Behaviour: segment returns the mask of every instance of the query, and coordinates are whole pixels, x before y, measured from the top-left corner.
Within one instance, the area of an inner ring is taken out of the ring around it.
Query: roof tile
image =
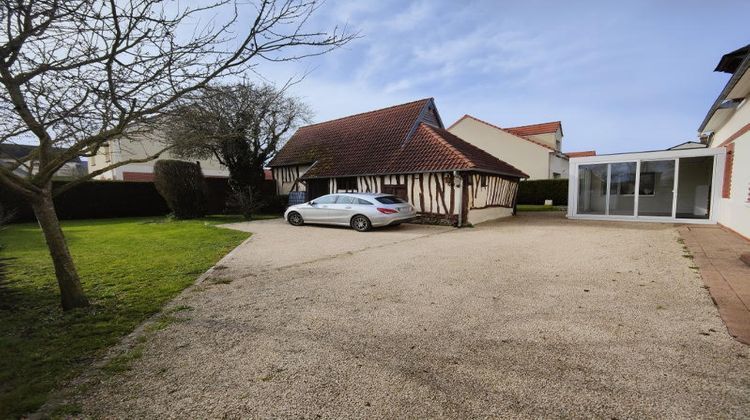
[[[423,111],[433,103],[432,99],[421,100],[300,128],[271,162],[269,166],[282,166],[315,162],[305,175],[304,178],[345,176],[457,170],[480,170],[522,178],[529,177],[524,173],[443,129],[423,122]]]

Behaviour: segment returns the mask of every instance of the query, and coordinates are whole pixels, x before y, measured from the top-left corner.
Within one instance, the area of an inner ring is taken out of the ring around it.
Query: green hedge
[[[61,220],[104,218],[158,216],[167,215],[170,211],[165,201],[157,191],[153,182],[97,181],[87,181],[69,190],[54,199],[58,216]],[[237,211],[231,206],[232,194],[226,178],[206,178],[208,203],[208,214],[233,213]],[[0,205],[6,213],[12,214],[11,223],[35,221],[33,211],[25,202],[6,189],[0,187]],[[277,199],[272,196],[276,188],[272,181],[266,181],[263,192],[268,198],[269,203],[268,210],[278,211]],[[66,183],[55,181],[52,185],[57,186]]]
[[[551,179],[547,180],[533,180],[520,182],[519,187],[517,204],[530,204],[539,205],[544,204],[545,200],[549,199],[553,200],[553,205],[567,205],[568,201],[568,179]]]

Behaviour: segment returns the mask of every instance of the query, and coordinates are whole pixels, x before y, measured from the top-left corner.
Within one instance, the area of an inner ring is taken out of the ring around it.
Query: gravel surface
[[[78,398],[85,416],[126,418],[303,417],[573,417],[750,417],[750,350],[729,336],[689,259],[685,257],[673,225],[568,221],[558,213],[537,213],[463,229],[410,225],[362,234],[346,229],[318,227],[290,227],[278,219],[234,225],[256,233],[204,282],[181,296],[176,303],[193,308],[179,313],[184,319],[155,334],[145,345],[144,353],[126,373],[107,377]]]

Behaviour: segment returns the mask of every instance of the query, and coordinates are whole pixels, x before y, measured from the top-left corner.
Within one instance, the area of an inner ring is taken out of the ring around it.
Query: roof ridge
[[[303,126],[297,130],[301,130],[306,128],[343,120],[368,114],[389,110],[395,108],[414,104],[419,102],[426,101],[435,100],[431,97],[429,97],[404,103],[393,105],[375,110],[367,111],[359,113],[320,122]]]
[[[451,126],[452,127],[465,118],[469,118],[494,128],[502,131],[510,135],[514,136],[532,143],[550,150],[552,151],[556,151],[555,149],[542,143],[538,142],[527,137],[516,134],[509,131],[496,125],[480,119],[471,115],[467,114]]]
[[[558,123],[556,124],[561,124],[561,120],[557,120],[553,121],[550,121],[538,123],[528,124],[523,125],[519,126],[510,127],[506,127],[506,129],[514,129],[530,127],[541,125],[549,124],[553,124]]]

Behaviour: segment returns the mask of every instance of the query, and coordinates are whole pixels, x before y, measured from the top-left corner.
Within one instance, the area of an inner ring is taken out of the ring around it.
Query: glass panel
[[[609,215],[623,215],[634,216],[635,188],[635,183],[637,164],[636,162],[623,162],[621,163],[614,163],[610,164],[610,185],[609,208]]]
[[[343,195],[339,195],[337,201],[336,199],[336,204],[343,204],[348,205],[357,203],[357,198],[351,196]]]
[[[394,196],[383,196],[379,197],[374,198],[379,202],[383,204],[394,204],[403,203],[407,202],[398,197]]]
[[[579,185],[577,207],[577,214],[595,214],[604,215],[606,206],[607,164],[593,164],[591,165],[580,165],[578,170],[579,174]]]
[[[337,195],[327,195],[318,198],[314,200],[317,204],[332,204],[336,203]]]
[[[702,157],[680,158],[677,200],[677,218],[708,219],[710,211],[710,202],[714,156],[704,156]]]
[[[639,199],[638,212],[638,216],[655,216],[672,217],[674,185],[675,160],[664,160],[662,161],[642,161],[640,171]]]

